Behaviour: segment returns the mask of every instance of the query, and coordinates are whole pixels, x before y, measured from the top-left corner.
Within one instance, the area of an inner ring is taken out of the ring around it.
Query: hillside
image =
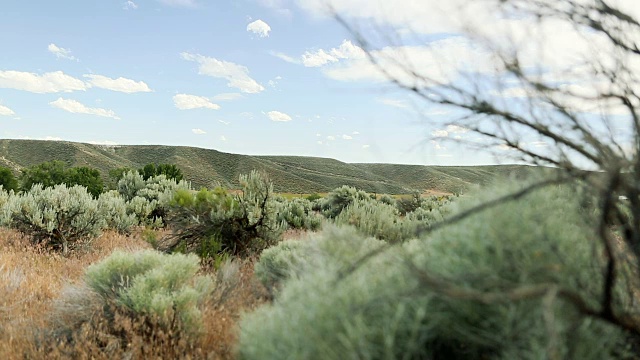
[[[215,150],[181,146],[137,145],[109,146],[58,141],[20,140],[0,139],[0,166],[10,167],[18,174],[21,169],[47,161],[60,160],[71,166],[89,166],[99,169],[107,181],[108,170],[120,167],[139,168],[149,163],[169,163],[178,165],[196,189],[203,186],[210,187],[220,184],[230,188],[238,187],[238,176],[254,169],[265,172],[272,178],[276,192],[302,193],[326,192],[342,185],[350,185],[369,192],[395,194],[408,193],[414,190],[434,190],[446,192],[458,192],[475,184],[485,184],[496,177],[526,174],[531,168],[518,165],[458,167],[382,164],[351,164],[332,159],[324,158],[289,156],[252,156],[220,152]]]

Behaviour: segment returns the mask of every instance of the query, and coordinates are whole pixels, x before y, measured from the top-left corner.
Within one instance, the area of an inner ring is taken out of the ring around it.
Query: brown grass
[[[51,327],[52,306],[66,285],[80,285],[85,269],[90,265],[108,256],[115,250],[133,251],[150,247],[140,232],[128,236],[107,232],[94,241],[90,250],[78,251],[66,257],[36,248],[17,232],[0,228],[0,359],[13,359],[24,358],[35,359],[68,358],[120,358],[104,352],[101,347],[87,341],[76,343],[72,352],[50,350],[56,346],[38,346],[39,335]],[[196,343],[182,349],[188,353],[181,353],[180,358],[232,359],[236,339],[235,326],[241,312],[250,310],[266,301],[265,290],[253,279],[253,260],[242,263],[223,296],[215,296],[205,304],[203,311],[205,332]],[[151,353],[147,349],[153,347],[152,354],[166,357],[175,352],[176,344],[169,341],[158,341],[151,346],[138,340],[128,344],[127,353],[135,358],[145,357]],[[124,322],[115,326],[133,326]]]

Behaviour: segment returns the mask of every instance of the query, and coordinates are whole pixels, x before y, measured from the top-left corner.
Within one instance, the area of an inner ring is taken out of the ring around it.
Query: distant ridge
[[[238,175],[248,173],[254,169],[266,172],[274,183],[275,192],[302,193],[326,192],[343,185],[349,185],[368,192],[398,194],[429,190],[452,193],[463,191],[471,186],[485,184],[498,177],[509,176],[525,176],[535,168],[522,165],[464,166],[435,166],[384,164],[351,164],[328,158],[293,156],[254,156],[226,153],[210,149],[180,146],[148,145],[99,145],[60,141],[0,139],[0,166],[8,167],[17,173],[24,168],[48,161],[57,160],[63,161],[70,166],[89,166],[99,169],[108,181],[108,170],[120,167],[139,168],[148,163],[167,163],[176,164],[195,188],[210,187],[220,184],[229,188],[238,188]]]

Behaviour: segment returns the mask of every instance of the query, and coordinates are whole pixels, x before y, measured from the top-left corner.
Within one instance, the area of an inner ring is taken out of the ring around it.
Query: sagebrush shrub
[[[300,269],[311,254],[310,246],[312,246],[311,241],[299,240],[294,241],[283,241],[276,245],[264,250],[261,254],[258,262],[255,264],[254,273],[261,283],[272,293],[280,287],[283,282],[297,272],[302,270]]]
[[[109,191],[101,194],[98,198],[98,206],[103,215],[106,222],[106,227],[113,229],[121,233],[128,233],[131,228],[139,223],[136,214],[128,211],[127,204],[123,197],[116,191]]]
[[[595,213],[580,210],[580,199],[566,187],[549,189],[474,215],[455,225],[442,228],[427,237],[391,247],[352,266],[376,247],[364,246],[366,240],[361,235],[324,231],[312,255],[295,275],[286,279],[276,301],[244,317],[240,323],[239,357],[243,359],[280,359],[284,353],[291,358],[318,359],[394,359],[398,358],[495,359],[536,359],[545,358],[610,359],[622,356],[626,350],[625,335],[620,329],[584,314],[562,298],[545,296],[509,301],[503,297],[487,302],[471,300],[466,296],[451,295],[467,291],[496,293],[541,284],[554,284],[577,294],[597,310],[602,294],[604,266],[595,228]],[[459,201],[453,208],[454,213],[514,188],[505,187]],[[427,282],[424,273],[445,283]],[[457,292],[443,292],[446,286],[454,286]],[[351,253],[346,264],[344,253]]]
[[[106,227],[107,223],[104,214],[98,206],[98,201],[93,198],[84,187],[80,186],[67,187],[63,184],[52,187],[44,188],[40,184],[36,184],[28,191],[19,195],[9,197],[9,201],[4,206],[10,215],[10,226],[31,237],[34,243],[49,245],[66,253],[68,249],[81,242],[88,242],[100,234],[101,230]]]
[[[185,191],[176,191],[167,218],[167,222],[174,232],[170,250],[181,250],[220,255],[225,254],[247,256],[258,252],[278,242],[284,229],[277,219],[276,204],[273,198],[273,185],[267,178],[254,170],[250,175],[240,175],[241,193],[231,194],[219,187],[211,191],[204,189],[195,194]]]
[[[315,231],[321,227],[323,217],[312,210],[312,202],[306,199],[295,198],[291,200],[286,200],[279,202],[276,210],[277,212],[277,218],[278,222],[283,222],[293,229],[305,229]]]
[[[411,225],[408,221],[400,218],[398,211],[394,206],[378,202],[367,200],[360,200],[352,203],[344,209],[335,219],[335,223],[339,225],[349,225],[353,226],[365,235],[374,237],[392,243],[400,242],[414,237],[416,227]]]
[[[196,340],[203,330],[201,306],[213,290],[213,282],[209,277],[197,275],[200,268],[199,259],[194,255],[175,254],[169,255],[150,250],[133,253],[116,251],[107,258],[87,268],[81,285],[68,287],[54,305],[52,323],[52,336],[60,341],[69,343],[79,336],[86,336],[87,331],[94,334],[96,344],[105,346],[105,352],[109,350],[103,339],[112,339],[110,347],[126,348],[133,335],[141,336],[151,341],[159,336],[167,337],[189,342]],[[119,328],[124,323],[122,317],[126,317],[135,328]]]
[[[329,193],[327,195],[324,199],[320,199],[320,206],[324,215],[328,218],[332,219],[338,216],[342,211],[345,208],[355,201],[361,200],[371,200],[371,197],[365,192],[361,190],[357,190],[356,188],[345,185],[335,189]]]

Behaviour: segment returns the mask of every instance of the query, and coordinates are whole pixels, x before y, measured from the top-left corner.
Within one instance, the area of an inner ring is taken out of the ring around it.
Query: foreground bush
[[[93,198],[87,191],[85,187],[75,186],[69,188],[64,185],[58,185],[44,189],[41,184],[36,184],[29,191],[19,195],[10,196],[2,211],[8,212],[9,226],[31,237],[34,243],[46,245],[61,250],[65,253],[70,249],[81,243],[87,243],[100,234],[101,230],[107,225],[103,214],[98,205],[98,201]]]
[[[204,257],[209,257],[225,254],[229,255],[246,256],[257,253],[279,241],[284,227],[277,220],[276,205],[273,199],[273,187],[266,177],[255,171],[248,175],[240,175],[241,193],[232,195],[220,187],[211,191],[204,189],[195,194],[187,191],[176,191],[171,208],[166,219],[174,234],[168,250],[194,251]]]
[[[146,250],[135,253],[116,252],[102,261],[87,268],[82,285],[68,287],[54,305],[50,339],[70,345],[79,340],[90,342],[105,354],[115,351],[126,350],[133,337],[141,337],[151,346],[158,341],[188,348],[198,337],[203,330],[201,306],[213,289],[211,278],[196,275],[199,270],[199,259],[194,255],[173,254],[169,255],[150,250]]]
[[[540,284],[552,284],[577,294],[588,304],[597,308],[603,282],[603,264],[598,254],[602,254],[594,227],[594,212],[580,211],[580,199],[566,187],[546,190],[512,203],[476,214],[456,225],[443,228],[427,238],[391,247],[352,268],[353,263],[372,250],[366,239],[351,232],[327,231],[310,250],[314,253],[294,275],[285,279],[277,300],[242,319],[238,352],[241,359],[281,359],[284,353],[288,358],[321,359],[418,359],[538,359],[542,358],[599,359],[623,358],[626,350],[625,334],[618,328],[581,313],[572,304],[557,296],[533,296],[511,301],[499,296],[483,301],[470,299],[468,293],[497,294]],[[479,193],[474,200],[461,201],[455,213],[487,198]]]

